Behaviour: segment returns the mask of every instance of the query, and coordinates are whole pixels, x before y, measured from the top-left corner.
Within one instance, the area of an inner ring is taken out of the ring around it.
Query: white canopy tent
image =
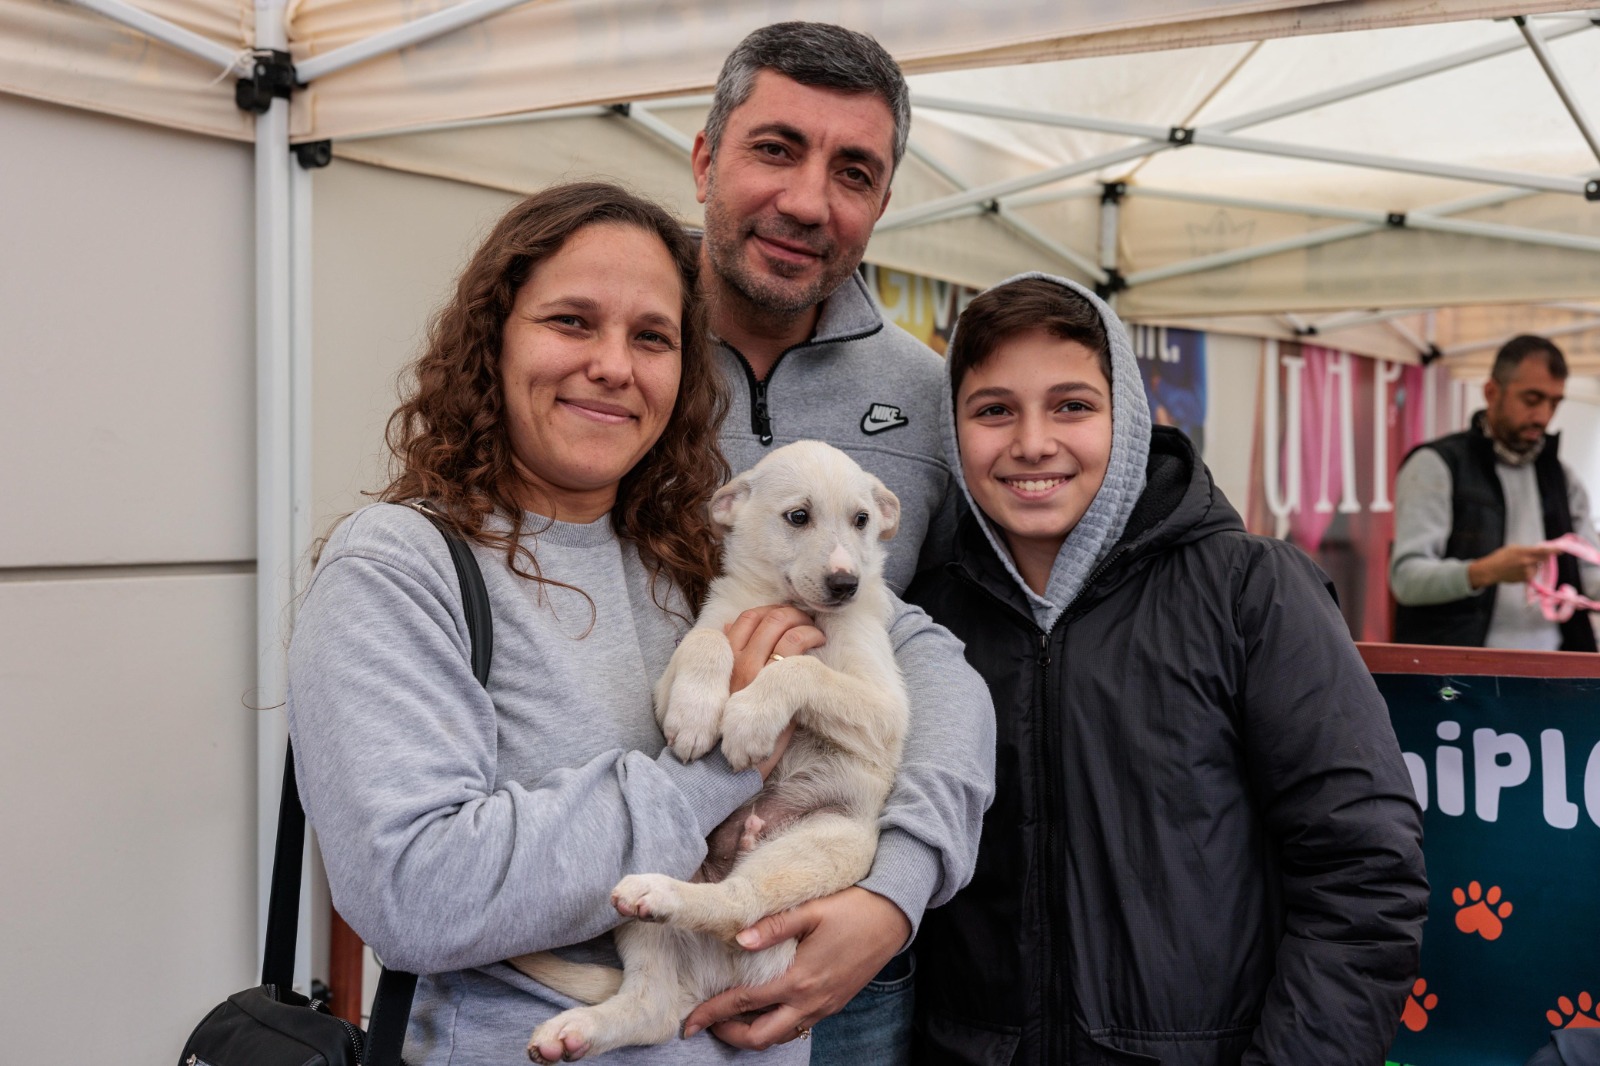
[[[311,166],[332,157],[515,192],[579,174],[613,174],[698,220],[685,155],[722,57],[752,27],[792,17],[840,22],[875,33],[915,76],[914,146],[868,254],[878,264],[976,285],[1041,264],[1105,288],[1129,319],[1291,337],[1315,331],[1325,344],[1396,358],[1474,355],[1495,342],[1507,323],[1477,305],[1541,303],[1516,321],[1571,339],[1582,368],[1599,369],[1600,256],[1600,36],[1571,0],[1384,0],[1307,4],[1283,0],[1144,0],[1135,4],[914,2],[665,5],[649,0],[472,0],[441,6],[406,0],[75,0],[0,0],[0,91],[256,144],[257,705],[280,704],[295,564],[310,547]],[[261,885],[266,884],[283,746],[282,715],[263,714],[259,761]],[[259,103],[259,114],[235,103],[239,76]]]

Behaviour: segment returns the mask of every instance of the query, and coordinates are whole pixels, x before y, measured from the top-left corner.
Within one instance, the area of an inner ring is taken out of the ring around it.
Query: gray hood
[[[1109,341],[1112,376],[1112,445],[1105,480],[1084,516],[1066,538],[1056,558],[1044,596],[1034,593],[1022,578],[1000,533],[975,505],[962,470],[957,442],[952,388],[945,389],[943,434],[946,454],[966,500],[980,519],[980,525],[1011,577],[1028,600],[1036,623],[1047,632],[1080,592],[1094,568],[1118,541],[1144,488],[1151,431],[1151,419],[1138,365],[1125,327],[1115,313],[1091,291],[1074,282],[1038,271],[1009,277],[1002,285],[1034,277],[1052,282],[1088,298],[1100,315]]]

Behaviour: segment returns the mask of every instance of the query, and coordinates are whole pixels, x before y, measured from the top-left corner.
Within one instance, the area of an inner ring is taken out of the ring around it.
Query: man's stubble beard
[[[1522,437],[1518,427],[1509,425],[1501,419],[1491,410],[1487,416],[1489,432],[1499,445],[1514,454],[1524,456],[1538,448],[1543,444],[1547,433],[1543,432],[1530,440]]]
[[[836,247],[824,255],[822,272],[813,282],[797,290],[750,268],[744,256],[748,227],[745,221],[729,217],[722,209],[715,193],[714,169],[708,178],[703,241],[709,264],[719,280],[753,311],[779,319],[792,319],[806,314],[826,300],[855,269],[856,263],[825,256],[838,254]],[[772,264],[772,271],[781,277],[784,264]],[[808,243],[796,231],[782,235]]]

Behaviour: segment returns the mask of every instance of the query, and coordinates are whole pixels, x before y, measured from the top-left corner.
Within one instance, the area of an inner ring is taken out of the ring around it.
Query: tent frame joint
[[[1104,300],[1112,297],[1128,288],[1128,281],[1125,275],[1115,267],[1102,267],[1105,274],[1105,280],[1096,284],[1095,289],[1096,295]]]
[[[290,99],[293,90],[301,86],[290,52],[278,49],[265,48],[254,50],[250,77],[242,77],[236,82],[235,101],[239,109],[258,115],[264,115],[270,110],[274,99]]]
[[[1600,201],[1600,180],[1591,179],[1586,182],[1583,190],[1585,199],[1590,202]]]
[[[621,102],[608,105],[608,109],[612,112],[624,118],[628,118],[632,116],[632,108],[633,106],[631,102]]]
[[[1102,184],[1101,204],[1119,204],[1126,195],[1128,190],[1127,183],[1122,181],[1113,181]]]
[[[1427,346],[1426,350],[1420,353],[1419,360],[1421,366],[1426,367],[1444,356],[1444,352],[1435,344],[1430,342]]]
[[[1405,228],[1407,224],[1407,214],[1404,212],[1390,212],[1386,214],[1385,223],[1388,227],[1398,229]]]
[[[1194,143],[1196,131],[1193,127],[1174,126],[1169,129],[1167,139],[1170,144],[1176,147],[1188,146]]]
[[[332,142],[329,138],[321,140],[293,145],[292,150],[300,167],[306,170],[313,170],[328,166],[332,159]]]

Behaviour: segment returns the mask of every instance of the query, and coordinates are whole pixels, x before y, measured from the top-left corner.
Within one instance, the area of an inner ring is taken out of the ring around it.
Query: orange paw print
[[[1513,906],[1509,901],[1501,902],[1501,888],[1491,885],[1486,896],[1479,882],[1475,880],[1470,883],[1465,893],[1460,887],[1452,889],[1452,897],[1459,909],[1455,917],[1455,922],[1459,930],[1467,934],[1476,933],[1490,941],[1498,939],[1504,930],[1502,920],[1512,914]]]
[[[1589,992],[1584,991],[1579,994],[1576,1005],[1566,996],[1559,997],[1558,1004],[1559,1010],[1547,1010],[1546,1017],[1552,1026],[1558,1029],[1600,1028],[1600,1018],[1595,1009],[1596,1005]]]
[[[1401,1019],[1402,1023],[1413,1032],[1420,1032],[1428,1025],[1429,1013],[1438,1005],[1438,995],[1426,993],[1427,982],[1420,978],[1414,984],[1412,992],[1408,995]]]

